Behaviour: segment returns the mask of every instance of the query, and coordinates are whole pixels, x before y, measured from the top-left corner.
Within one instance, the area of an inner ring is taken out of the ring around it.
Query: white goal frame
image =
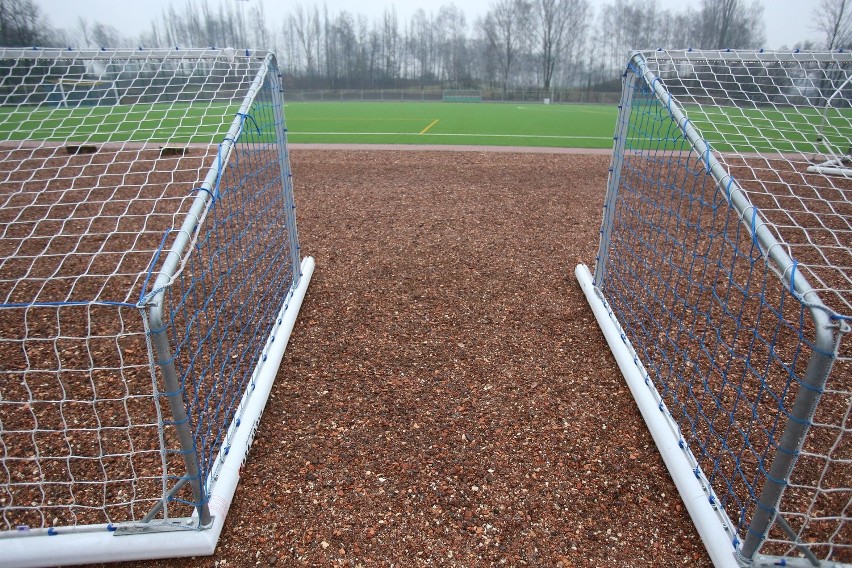
[[[116,105],[120,104],[120,97],[118,89],[114,81],[88,80],[70,80],[60,79],[56,81],[56,88],[58,89],[60,97],[59,105],[66,108],[83,103],[83,100],[78,102],[72,101],[69,106],[69,97],[78,90],[74,88],[80,85],[94,87],[105,85],[107,89],[114,98]],[[67,90],[66,86],[70,86],[71,90]]]
[[[273,52],[209,48],[205,50],[112,50],[0,49],[0,65],[8,68],[0,83],[0,355],[5,361],[0,374],[0,566],[27,567],[208,555],[213,553],[314,269],[314,259],[300,256],[280,75]],[[95,108],[56,103],[49,94],[66,79],[87,84],[109,83],[121,108]]]
[[[626,69],[595,270],[579,265],[574,272],[715,566],[840,566],[852,559],[852,431],[852,357],[848,337],[852,329],[852,190],[838,147],[851,137],[852,54],[661,50],[632,53]]]

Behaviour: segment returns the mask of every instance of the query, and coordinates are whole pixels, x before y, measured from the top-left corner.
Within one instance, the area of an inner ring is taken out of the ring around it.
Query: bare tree
[[[604,4],[597,14],[597,21],[591,41],[588,66],[589,72],[589,84],[605,82],[605,78],[613,75],[612,71],[621,69],[625,63],[629,48],[637,50],[638,46],[630,45],[628,38],[630,31],[631,21],[629,12],[631,8],[625,0],[616,0],[616,2]]]
[[[464,12],[453,4],[440,7],[435,28],[440,31],[441,36],[438,40],[441,75],[455,87],[462,87],[469,83],[471,78],[471,64],[469,53],[466,18]]]
[[[42,15],[38,6],[31,0],[0,0],[0,45],[9,46],[38,46],[50,44],[52,31],[48,22]]]
[[[261,6],[232,0],[172,0],[143,37],[141,45],[271,47],[278,40],[279,59],[293,80],[308,84],[338,88],[400,86],[403,79],[460,88],[489,84],[507,89],[513,86],[565,87],[614,88],[630,50],[660,47],[732,48],[757,47],[763,42],[762,0],[702,0],[696,7],[662,8],[659,0],[492,0],[486,14],[468,27],[464,11],[449,1],[432,15],[421,10],[403,22],[391,7],[372,20],[353,12],[342,17],[316,0],[297,0],[284,20],[277,23],[270,33]],[[852,46],[852,0],[820,0],[822,7],[817,23],[832,47]],[[0,0],[0,14],[9,5],[31,5],[33,0]],[[89,22],[83,33],[91,46],[100,42]],[[115,40],[112,30],[103,29],[98,37]]]
[[[290,26],[296,37],[299,46],[305,58],[306,72],[309,77],[313,77],[316,72],[317,67],[316,63],[319,56],[320,50],[322,29],[320,23],[319,9],[315,6],[310,10],[306,10],[301,4],[297,4],[294,11],[289,17]]]
[[[80,40],[80,45],[84,47],[91,47],[90,34],[90,25],[87,19],[83,17],[79,17],[77,23],[77,28],[79,32]]]
[[[403,54],[399,31],[399,24],[395,7],[389,9],[385,8],[381,21],[381,42],[382,49],[384,78],[388,80],[394,80],[398,77]]]
[[[126,47],[128,42],[116,27],[96,21],[92,26],[91,35],[96,47]]]
[[[265,12],[264,5],[261,1],[252,6],[250,13],[250,21],[253,38],[250,38],[251,44],[248,44],[260,48],[270,48],[274,47],[274,41],[266,25],[267,18]]]
[[[746,6],[744,0],[702,0],[702,7],[699,16],[699,29],[700,47],[709,49],[740,48],[760,47],[764,40],[763,7],[757,0],[753,0],[750,6]]]
[[[659,46],[669,46],[675,48],[681,48],[688,47],[694,44],[693,31],[692,26],[689,24],[697,19],[695,11],[688,7],[684,10],[678,12],[664,11],[661,20],[669,24],[664,27],[663,35],[660,39]]]
[[[852,0],[822,0],[819,8],[813,13],[816,21],[816,29],[824,35],[824,47],[829,50],[848,49],[852,46]]]
[[[532,8],[528,0],[496,0],[480,25],[489,51],[497,65],[500,75],[501,88],[505,93],[516,60],[524,44],[529,27]]]
[[[566,53],[570,54],[578,49],[583,40],[588,22],[589,5],[587,0],[534,0],[535,19],[543,86],[544,90],[550,90],[553,75],[559,61]]]
[[[407,35],[408,53],[412,59],[414,77],[423,82],[434,80],[435,32],[436,27],[431,19],[426,14],[424,10],[420,9],[415,12],[410,22]]]
[[[275,35],[266,25],[267,20],[262,3],[250,6],[223,0],[217,5],[200,0],[187,0],[180,11],[176,9],[174,4],[169,4],[152,23],[150,32],[143,33],[141,37],[143,44],[158,46],[206,47],[213,46],[242,48],[247,47],[274,48]],[[94,40],[91,29],[84,29],[87,43]]]

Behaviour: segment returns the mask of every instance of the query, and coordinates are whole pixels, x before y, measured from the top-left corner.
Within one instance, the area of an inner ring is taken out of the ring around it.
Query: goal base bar
[[[831,161],[825,164],[809,166],[806,171],[809,173],[814,173],[828,175],[842,176],[848,178],[852,178],[852,168],[836,166]]]
[[[586,264],[578,264],[575,270],[575,275],[596,318],[597,322],[620,369],[672,478],[712,561],[717,568],[739,568],[733,544],[734,534],[724,529],[722,513],[710,504],[707,491],[699,479],[679,443],[678,428],[669,415],[652,384],[647,384],[634,360],[628,341],[617,328],[613,315],[602,299]]]
[[[209,500],[213,521],[209,529],[201,530],[180,530],[161,532],[153,525],[151,531],[137,534],[115,535],[120,525],[101,525],[63,534],[60,528],[55,535],[42,534],[30,537],[0,539],[0,564],[5,568],[36,568],[44,566],[68,565],[213,555],[240,477],[240,470],[249,450],[272,387],[315,267],[314,258],[307,257],[301,261],[301,277],[279,313],[281,325],[273,331],[274,337],[258,375],[253,394],[239,421],[244,427],[238,428]]]

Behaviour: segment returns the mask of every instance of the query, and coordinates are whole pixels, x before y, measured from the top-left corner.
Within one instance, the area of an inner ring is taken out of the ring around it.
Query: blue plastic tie
[[[752,238],[754,245],[760,248],[759,241],[758,243],[756,232],[757,211],[757,207],[753,206],[753,212],[752,216],[751,225]]]
[[[205,192],[209,194],[215,202],[216,198],[216,195],[210,190],[204,187],[198,187],[191,190],[191,194],[193,192]]]
[[[165,245],[166,241],[172,230],[168,228],[164,233],[160,243],[149,266],[141,291],[140,296],[139,303],[142,303],[146,295],[146,291],[148,288],[149,281],[158,262],[159,257]]]
[[[261,129],[254,118],[250,114],[246,113],[239,113],[238,111],[237,115],[241,117],[241,128],[246,121],[250,119],[254,125],[256,130],[257,134],[261,134]]]
[[[790,278],[790,288],[791,292],[795,293],[795,285],[794,280],[797,268],[798,262],[797,260],[793,259],[793,263]]]
[[[218,147],[217,156],[217,173],[216,180],[213,197],[214,198],[214,202],[221,196],[220,191],[220,185],[223,173],[222,150],[223,143],[220,143]]]

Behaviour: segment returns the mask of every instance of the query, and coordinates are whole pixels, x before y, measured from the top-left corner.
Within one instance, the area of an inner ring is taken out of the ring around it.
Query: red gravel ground
[[[594,263],[608,163],[606,155],[524,153],[301,150],[292,153],[302,251],[316,258],[316,270],[214,557],[156,562],[164,566],[578,566],[709,566],[709,560],[572,273],[577,262]]]

